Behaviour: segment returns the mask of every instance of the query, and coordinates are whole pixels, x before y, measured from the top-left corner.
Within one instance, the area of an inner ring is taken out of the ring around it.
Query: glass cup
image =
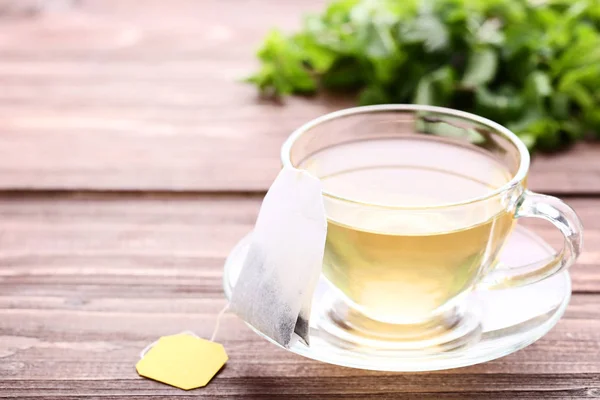
[[[582,248],[582,225],[575,212],[559,199],[527,191],[527,178],[530,160],[527,148],[519,138],[507,129],[489,120],[467,113],[438,107],[415,105],[382,105],[347,109],[317,118],[296,130],[282,146],[281,155],[283,165],[306,170],[321,180],[328,225],[323,274],[340,298],[330,313],[341,329],[371,337],[384,337],[399,341],[409,338],[415,348],[457,339],[448,332],[460,330],[466,295],[475,289],[489,290],[530,285],[564,270],[574,263]],[[524,217],[540,218],[551,222],[564,235],[564,247],[552,258],[525,265],[503,266],[498,260],[498,256],[517,219]]]

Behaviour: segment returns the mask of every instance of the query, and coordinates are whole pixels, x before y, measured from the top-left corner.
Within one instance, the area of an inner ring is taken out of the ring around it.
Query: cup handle
[[[569,268],[576,260],[582,251],[583,241],[583,227],[580,219],[573,209],[559,199],[554,197],[540,194],[525,190],[517,203],[515,218],[529,217],[547,220],[560,230],[564,237],[564,245],[561,251],[549,259],[542,260],[522,266],[504,266],[500,264],[483,278],[477,286],[486,289],[502,289],[523,286],[537,282]]]

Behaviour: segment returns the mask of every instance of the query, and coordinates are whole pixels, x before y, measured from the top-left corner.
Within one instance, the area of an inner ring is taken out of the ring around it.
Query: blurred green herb
[[[414,103],[444,106],[465,110],[490,118],[512,129],[532,148],[555,150],[586,137],[600,138],[600,0],[336,0],[320,15],[307,15],[301,32],[288,36],[274,30],[267,37],[258,55],[262,63],[261,70],[247,79],[268,96],[314,93],[321,90],[358,92],[359,104],[394,103]]]

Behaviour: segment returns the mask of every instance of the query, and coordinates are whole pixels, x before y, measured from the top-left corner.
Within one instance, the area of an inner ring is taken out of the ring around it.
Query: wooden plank
[[[159,336],[191,330],[204,337],[210,337],[218,311],[225,304],[222,295],[191,299],[157,296],[153,300],[118,298],[124,289],[116,284],[112,298],[90,301],[85,304],[55,305],[70,299],[39,296],[35,301],[44,307],[38,307],[24,299],[2,296],[0,354],[3,361],[0,370],[0,381],[25,379],[46,380],[63,378],[67,380],[110,379],[137,379],[132,367],[144,347]],[[600,373],[600,362],[597,356],[600,349],[600,318],[597,305],[600,298],[596,295],[575,294],[565,318],[545,337],[524,351],[493,362],[461,369],[432,372],[445,375],[510,373],[515,374],[553,374],[559,372],[589,374]],[[224,377],[233,377],[246,374],[255,376],[312,378],[323,377],[348,377],[364,375],[377,376],[381,373],[359,371],[316,362],[285,351],[260,338],[232,314],[225,314],[217,339],[227,347],[232,359],[238,361],[228,366]],[[97,374],[98,367],[102,368],[101,374]],[[52,364],[61,368],[51,368]]]
[[[97,0],[82,2],[65,2],[67,6],[43,7],[32,13],[9,13],[0,18],[0,189],[48,189],[220,191],[260,191],[266,189],[279,169],[278,149],[287,136],[302,123],[322,114],[352,105],[354,100],[346,98],[289,99],[283,107],[258,101],[254,88],[238,81],[257,66],[253,52],[270,26],[279,26],[289,30],[296,28],[304,11],[321,9],[325,0],[268,2],[268,13],[264,1],[179,0],[167,2],[145,1],[142,8],[136,0]],[[557,193],[600,193],[600,145],[583,145],[556,157],[539,157],[533,168],[531,183],[532,189]]]
[[[538,154],[534,156],[531,171],[529,184],[532,189],[541,193],[564,194],[600,194],[600,143],[581,143],[564,152],[550,155],[546,154]]]
[[[468,374],[462,379],[453,377],[449,379],[437,376],[402,374],[383,376],[361,376],[349,378],[289,378],[285,379],[252,377],[236,378],[218,378],[206,388],[188,392],[177,391],[152,382],[122,381],[117,380],[103,381],[90,380],[86,381],[46,381],[8,382],[9,391],[0,394],[1,398],[37,399],[41,397],[31,393],[44,393],[43,399],[97,398],[108,399],[137,399],[160,398],[195,399],[199,396],[203,399],[237,398],[252,399],[291,399],[321,398],[334,399],[476,399],[484,398],[497,399],[539,399],[541,395],[545,399],[573,399],[598,398],[598,375],[509,375],[488,375]],[[436,390],[448,385],[450,379],[454,384],[446,389]],[[528,389],[519,389],[524,386]]]
[[[577,399],[598,398],[599,374],[486,374],[468,373],[446,376],[435,374],[370,374],[364,371],[352,377],[259,377],[252,375],[236,377],[224,377],[228,367],[205,388],[187,392],[167,387],[158,383],[136,379],[41,380],[0,382],[1,393],[0,398],[37,399],[69,399],[73,398],[132,399],[164,398],[191,399],[212,399],[233,398],[256,399],[302,399],[310,398],[343,399],[478,399],[482,398],[499,399]]]
[[[237,241],[252,229],[261,200],[260,196],[241,198],[226,196],[161,196],[157,198],[132,195],[128,197],[113,195],[58,195],[53,198],[8,196],[0,199],[0,219],[2,226],[0,237],[0,261],[4,267],[0,271],[0,293],[11,293],[15,287],[30,294],[46,290],[51,284],[63,294],[79,286],[84,287],[87,295],[103,290],[102,285],[119,277],[117,282],[135,292],[141,290],[148,284],[148,290],[156,290],[157,284],[165,290],[180,290],[196,283],[190,283],[200,265],[211,274],[210,285],[220,280],[220,272],[224,258]],[[583,292],[600,292],[600,211],[600,199],[572,199],[568,202],[579,212],[585,226],[586,250],[572,271],[573,290]],[[548,223],[529,220],[528,225],[557,248],[563,243],[560,233]],[[40,279],[45,282],[45,286],[39,286]]]

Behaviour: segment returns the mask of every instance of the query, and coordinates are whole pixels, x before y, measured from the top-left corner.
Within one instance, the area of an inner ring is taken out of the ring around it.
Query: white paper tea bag
[[[287,348],[293,343],[294,334],[308,345],[309,321],[312,297],[321,272],[327,229],[327,225],[320,181],[306,172],[290,168],[284,168],[273,183],[263,201],[252,236],[252,240],[247,256],[232,294],[230,304],[230,309],[260,332]]]

